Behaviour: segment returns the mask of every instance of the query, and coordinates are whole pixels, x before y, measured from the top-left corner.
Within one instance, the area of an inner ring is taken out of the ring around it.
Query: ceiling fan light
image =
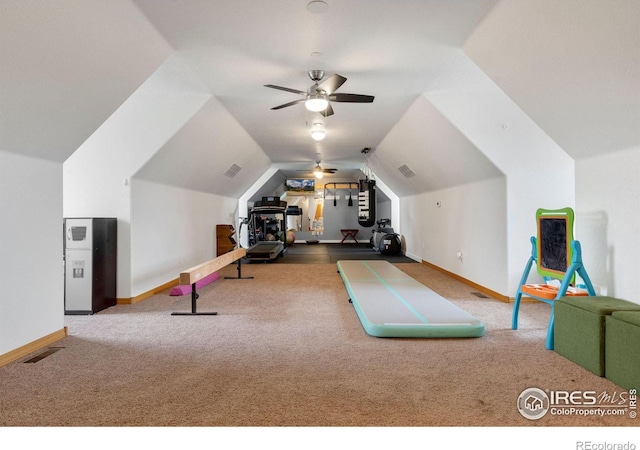
[[[324,139],[326,135],[326,127],[323,119],[324,118],[320,117],[314,120],[312,125],[310,128],[310,133],[312,138],[316,141],[320,141]]]
[[[311,136],[315,141],[319,141],[323,140],[326,136],[326,131],[322,129],[313,129],[311,132]]]
[[[318,94],[309,94],[305,102],[305,106],[309,111],[316,112],[324,111],[328,106],[328,101],[324,95]]]
[[[314,176],[318,179],[322,179],[323,177],[323,172],[320,170],[315,170],[314,172]]]

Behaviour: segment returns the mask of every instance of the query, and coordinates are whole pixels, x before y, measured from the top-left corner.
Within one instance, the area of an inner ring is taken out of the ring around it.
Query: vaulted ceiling
[[[474,95],[490,83],[513,102],[572,158],[581,158],[638,145],[640,93],[639,2],[631,0],[613,2],[569,0],[558,1],[436,0],[369,1],[365,0],[234,0],[114,0],[91,2],[80,0],[3,0],[0,4],[0,150],[63,162],[105,123],[121,113],[123,104],[135,101],[141,140],[155,131],[145,128],[144,115],[163,115],[168,123],[174,120],[175,133],[160,142],[152,141],[157,150],[136,175],[141,178],[233,197],[253,183],[267,166],[276,165],[285,177],[314,166],[317,159],[342,175],[357,173],[366,161],[361,149],[371,147],[370,161],[391,187],[405,195],[501,175],[501,171],[455,119],[442,113],[430,99],[435,95]],[[327,77],[337,72],[348,79],[337,92],[375,95],[374,103],[332,103],[335,114],[326,118],[327,137],[319,143],[310,139],[308,123],[310,116],[301,103],[278,111],[270,108],[301,98],[298,94],[264,87],[266,83],[306,91],[313,83],[307,73],[314,68],[324,70]],[[159,111],[153,101],[143,101],[154,95],[170,97],[173,107]],[[243,168],[233,182],[219,176],[233,163]],[[181,103],[181,95],[208,95],[209,101]],[[495,114],[497,124],[510,122],[489,104],[484,114]],[[408,164],[417,176],[407,180],[397,169]],[[105,149],[119,140],[112,136]]]

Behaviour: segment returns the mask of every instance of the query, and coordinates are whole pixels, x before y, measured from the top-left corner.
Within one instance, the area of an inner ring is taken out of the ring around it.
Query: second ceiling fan
[[[320,70],[310,70],[308,74],[311,80],[315,82],[306,92],[290,88],[278,86],[270,84],[264,85],[267,87],[294,93],[304,96],[303,98],[271,108],[272,110],[276,110],[295,105],[301,103],[305,103],[306,108],[311,111],[318,112],[326,117],[335,114],[330,102],[367,103],[373,102],[374,96],[368,95],[344,93],[335,93],[335,91],[345,83],[347,78],[337,74],[332,75],[325,80],[320,82],[324,77],[324,71]]]
[[[320,164],[320,160],[316,160],[316,165],[313,169],[309,170],[299,170],[299,172],[306,172],[312,174],[317,178],[322,178],[324,174],[333,174],[339,170],[335,168],[322,168]]]

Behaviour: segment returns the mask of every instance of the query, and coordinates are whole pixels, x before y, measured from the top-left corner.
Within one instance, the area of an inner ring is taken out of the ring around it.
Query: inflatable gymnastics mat
[[[374,260],[342,260],[337,262],[337,268],[357,314],[366,332],[370,335],[378,337],[412,337],[435,338],[460,337],[479,337],[484,335],[485,327],[482,322],[386,261]]]

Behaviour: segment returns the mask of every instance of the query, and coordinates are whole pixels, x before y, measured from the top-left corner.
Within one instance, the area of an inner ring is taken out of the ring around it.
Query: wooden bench
[[[196,302],[198,298],[196,283],[200,280],[236,261],[238,273],[237,277],[225,277],[225,279],[250,279],[254,277],[242,277],[241,267],[242,263],[242,259],[246,254],[246,249],[242,248],[238,248],[206,262],[200,264],[180,273],[178,282],[182,285],[191,285],[191,312],[173,312],[172,315],[217,315],[217,312],[197,312]]]

